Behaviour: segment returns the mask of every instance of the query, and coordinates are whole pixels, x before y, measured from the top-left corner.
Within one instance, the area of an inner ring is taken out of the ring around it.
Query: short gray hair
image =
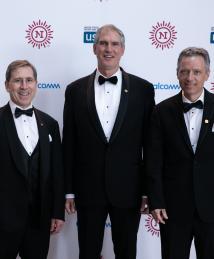
[[[184,57],[201,56],[204,60],[206,68],[206,71],[209,72],[210,70],[210,59],[208,51],[203,48],[193,47],[189,47],[185,49],[180,53],[180,54],[178,58],[177,67],[177,74],[180,68],[180,64],[183,57]]]
[[[108,30],[115,31],[120,37],[120,42],[123,47],[125,47],[125,37],[123,32],[118,28],[114,25],[112,24],[109,24],[105,25],[99,28],[96,33],[94,41],[94,44],[98,44],[101,32],[104,30]]]

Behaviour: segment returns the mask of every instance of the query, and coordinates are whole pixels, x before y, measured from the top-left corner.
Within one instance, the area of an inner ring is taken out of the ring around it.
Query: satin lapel
[[[105,135],[96,110],[95,101],[94,83],[94,81],[96,70],[89,78],[89,79],[87,87],[87,100],[88,108],[90,116],[92,123],[93,127],[94,125],[95,130],[100,138],[105,142],[107,142]]]
[[[21,145],[22,145],[20,141],[17,133],[16,128],[11,110],[9,105],[8,103],[5,107],[5,110],[4,123],[6,127],[7,137],[8,135],[8,140],[12,156],[13,159],[17,168],[23,176],[27,177],[28,171],[27,167],[25,166],[23,154]]]
[[[197,151],[201,144],[205,136],[210,125],[211,121],[213,122],[214,107],[214,99],[213,95],[211,95],[205,88],[204,103],[204,107],[202,119],[201,128],[197,145],[197,147],[196,151]]]
[[[122,85],[120,102],[117,115],[113,129],[111,135],[109,142],[111,142],[114,140],[118,133],[120,129],[125,116],[128,104],[129,88],[130,90],[129,78],[128,74],[124,71],[122,69]]]
[[[193,151],[190,140],[186,126],[186,124],[184,118],[182,103],[182,92],[179,93],[179,94],[175,96],[175,106],[172,106],[176,108],[173,111],[173,113],[176,125],[177,123],[177,128],[180,132],[184,140],[188,147],[191,151],[193,154]]]
[[[49,171],[49,157],[50,151],[49,134],[50,134],[43,119],[41,117],[40,112],[36,109],[34,107],[34,110],[37,122],[39,137],[40,158],[40,174],[42,179],[46,178],[47,174]],[[40,181],[43,182],[45,181]]]

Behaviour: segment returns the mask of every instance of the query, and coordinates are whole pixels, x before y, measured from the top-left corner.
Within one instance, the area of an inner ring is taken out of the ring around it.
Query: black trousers
[[[77,210],[78,228],[79,250],[79,259],[100,259],[101,251],[102,249],[105,225],[108,213],[111,221],[112,238],[115,256],[116,259],[136,259],[136,252],[137,234],[141,215],[139,208],[129,208],[131,209],[116,208],[110,205],[106,207],[96,207],[92,208],[84,207],[78,207]]]
[[[43,229],[43,230],[35,228],[30,226],[26,226],[25,228],[17,231],[12,231],[0,230],[0,259],[16,259],[18,254],[23,259],[46,259],[48,254],[50,234],[50,228]]]
[[[194,218],[190,221],[184,222],[180,222],[180,223],[169,218],[165,225],[161,224],[160,223],[161,243],[162,255],[162,259],[189,259],[191,246],[193,239],[195,246],[197,259],[214,259],[214,223],[207,223],[202,221],[199,217],[197,213],[195,213]]]

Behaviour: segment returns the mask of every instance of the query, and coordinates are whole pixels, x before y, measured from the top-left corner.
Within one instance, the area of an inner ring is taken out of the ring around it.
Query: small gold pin
[[[123,91],[126,93],[128,93],[128,90],[126,89]]]
[[[209,123],[209,120],[207,119],[206,118],[204,122],[207,124]]]

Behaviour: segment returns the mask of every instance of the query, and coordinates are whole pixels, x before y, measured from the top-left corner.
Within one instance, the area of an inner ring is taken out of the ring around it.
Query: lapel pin
[[[208,124],[209,122],[209,120],[207,119],[205,119],[205,123]]]
[[[42,123],[39,125],[43,126],[45,124]]]
[[[128,90],[126,89],[123,91],[126,93],[128,93]]]

